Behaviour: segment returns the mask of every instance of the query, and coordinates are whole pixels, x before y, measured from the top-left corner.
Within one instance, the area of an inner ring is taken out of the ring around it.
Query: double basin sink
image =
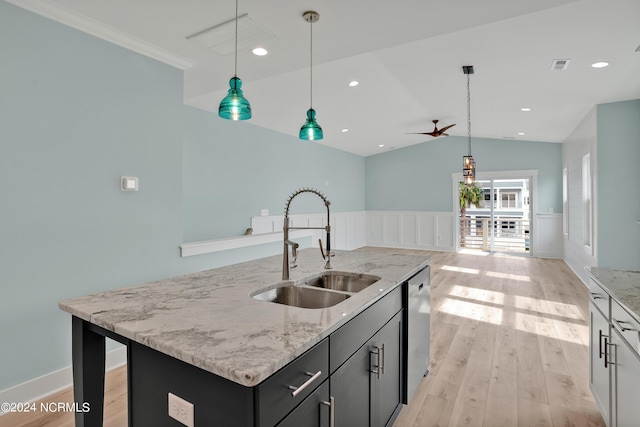
[[[258,291],[251,295],[254,299],[303,308],[314,309],[330,307],[344,301],[354,294],[370,286],[382,278],[378,276],[356,273],[333,271],[329,271],[316,275],[307,277],[296,282],[287,281],[272,287]]]

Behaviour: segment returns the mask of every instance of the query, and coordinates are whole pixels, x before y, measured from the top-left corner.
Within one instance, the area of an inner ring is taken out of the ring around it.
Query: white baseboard
[[[17,403],[31,403],[42,399],[52,394],[68,388],[72,386],[72,367],[69,366],[4,390],[0,391],[0,402]],[[107,352],[106,357],[106,370],[108,371],[126,364],[127,360],[127,354],[126,347],[123,346],[114,350]],[[6,414],[1,409],[0,416]]]

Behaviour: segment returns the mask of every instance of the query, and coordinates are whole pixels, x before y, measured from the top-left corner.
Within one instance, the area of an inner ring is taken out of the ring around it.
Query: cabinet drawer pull
[[[622,326],[622,324],[628,324],[631,322],[621,321],[620,321],[614,318],[612,318],[612,321],[614,325],[615,326],[620,330],[623,332],[631,331],[635,331],[635,329]]]
[[[322,404],[329,406],[329,427],[335,427],[335,401],[333,396],[330,396],[330,398],[328,402],[326,401],[322,401]]]
[[[593,300],[602,299],[604,299],[604,297],[597,293],[591,292],[590,293],[590,294]]]
[[[608,336],[603,334],[601,329],[600,331],[599,329],[599,356],[600,360],[602,358],[604,354],[602,342],[603,340],[603,338],[608,338]]]
[[[374,350],[369,352],[371,353],[369,354],[375,354],[376,356],[376,365],[374,365],[370,372],[375,373],[378,380],[379,379],[380,379],[382,373],[381,370],[382,367],[381,362],[381,351],[380,347],[376,346],[374,346]],[[375,370],[372,369],[375,368]]]
[[[384,344],[381,346],[374,346],[374,350],[369,353],[376,354],[377,358],[377,365],[373,366],[377,369],[375,370],[371,369],[371,372],[376,374],[377,379],[380,379],[384,372],[384,367],[385,363],[384,361],[385,351]]]
[[[310,372],[305,372],[305,375],[311,376],[308,380],[298,387],[290,385],[287,387],[291,390],[293,390],[291,394],[293,398],[294,397],[295,397],[307,387],[321,375],[322,373],[323,372],[319,371],[314,374]]]
[[[614,347],[616,345],[609,342],[608,341],[608,337],[604,335],[604,368],[608,368],[609,365],[614,365],[615,363],[614,362],[610,362],[608,358],[609,354],[607,350],[609,346]]]

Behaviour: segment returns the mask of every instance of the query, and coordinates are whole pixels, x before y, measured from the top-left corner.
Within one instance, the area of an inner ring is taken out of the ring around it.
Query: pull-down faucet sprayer
[[[320,239],[320,248],[323,259],[327,260],[324,269],[331,269],[330,259],[332,255],[330,243],[330,203],[324,195],[317,190],[310,188],[304,188],[295,191],[288,199],[285,206],[284,223],[283,232],[284,230],[284,242],[283,263],[282,280],[289,280],[290,268],[295,268],[296,266],[298,243],[289,240],[289,230],[296,229],[322,229],[326,231],[326,253],[322,247],[322,242]],[[300,194],[306,192],[313,193],[320,197],[323,201],[327,210],[327,223],[326,227],[291,227],[289,224],[289,213],[290,205],[293,199]],[[289,263],[289,253],[288,246],[292,246],[292,253],[293,261]]]

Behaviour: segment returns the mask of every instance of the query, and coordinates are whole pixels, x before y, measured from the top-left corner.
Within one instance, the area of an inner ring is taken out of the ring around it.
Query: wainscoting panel
[[[356,211],[354,212],[339,212],[331,214],[331,249],[344,250],[352,250],[364,246],[366,242],[366,221],[367,217],[364,211]],[[284,222],[284,215],[278,215],[276,216],[268,216],[252,217],[251,222],[254,235],[259,235],[265,233],[281,233]],[[316,213],[312,214],[300,214],[290,215],[290,224],[294,227],[325,227],[327,218],[326,213]],[[317,229],[312,231],[312,247],[318,247],[318,240],[322,239],[323,244],[326,248],[326,235],[324,230]]]
[[[392,247],[448,251],[455,251],[454,213],[450,212],[413,212],[391,211],[366,211],[366,218],[367,237],[366,244],[372,246]]]
[[[536,217],[537,221],[534,230],[533,255],[537,257],[548,258],[563,258],[563,236],[562,225],[563,215],[558,213],[550,214],[537,213]]]

